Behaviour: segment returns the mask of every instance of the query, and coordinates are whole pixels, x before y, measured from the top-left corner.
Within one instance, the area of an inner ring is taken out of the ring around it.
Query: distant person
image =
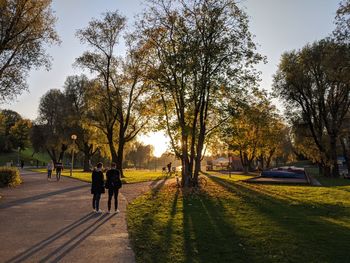
[[[92,174],[91,193],[93,196],[92,203],[93,211],[98,213],[102,213],[103,211],[99,209],[99,205],[101,196],[101,194],[105,193],[104,182],[104,178],[102,170],[103,169],[103,165],[100,161],[97,165],[96,169],[93,170]]]
[[[63,165],[62,162],[56,162],[55,166],[56,172],[56,177],[58,181],[60,177],[63,169]]]
[[[107,171],[106,176],[107,177],[105,186],[108,190],[108,213],[110,213],[111,209],[111,201],[114,195],[114,203],[115,213],[119,213],[118,206],[118,197],[119,189],[121,188],[122,184],[119,170],[116,169],[116,163],[112,163],[111,165],[111,169]]]
[[[51,179],[52,171],[54,168],[54,164],[52,160],[48,162],[47,167],[47,179]]]
[[[168,173],[170,173],[171,172],[172,162],[171,162],[167,164]]]
[[[24,162],[25,161],[21,160],[21,164],[20,165],[22,170],[24,167]]]

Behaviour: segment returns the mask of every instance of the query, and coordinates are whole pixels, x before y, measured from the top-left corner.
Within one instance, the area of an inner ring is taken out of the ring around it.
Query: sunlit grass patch
[[[347,188],[273,185],[261,185],[242,182],[239,178],[246,179],[246,176],[233,176],[229,177],[225,175],[208,179],[208,187],[199,191],[183,191],[172,185],[166,185],[135,200],[128,208],[128,222],[129,230],[136,255],[137,262],[349,262],[350,254],[345,245],[350,243],[350,193]]]
[[[124,170],[124,176],[126,177],[121,180],[125,183],[132,183],[148,181],[159,180],[164,178],[166,177],[162,175],[161,171],[139,170]],[[84,172],[80,170],[76,169],[74,171],[73,169],[72,177],[83,181],[90,182],[91,182],[91,172]],[[64,169],[62,173],[63,177],[64,176],[70,177],[70,170],[68,169]],[[47,169],[33,169],[31,170],[43,173],[47,173]],[[53,177],[55,176],[55,172],[54,170],[52,175]]]

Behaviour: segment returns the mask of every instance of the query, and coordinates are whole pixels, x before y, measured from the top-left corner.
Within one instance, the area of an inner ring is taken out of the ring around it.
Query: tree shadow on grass
[[[174,226],[178,210],[179,189],[177,187],[175,193],[169,203],[170,207],[169,211],[158,211],[161,209],[167,208],[166,204],[162,203],[162,198],[159,196],[160,190],[163,185],[159,185],[157,189],[153,189],[149,198],[150,202],[157,200],[155,204],[148,213],[144,214],[141,225],[139,225],[138,234],[142,233],[142,235],[138,237],[136,254],[139,250],[143,252],[138,255],[141,262],[178,262],[176,258],[173,258],[172,250],[177,250],[176,237],[176,229]],[[166,217],[166,221],[160,221],[163,219],[159,217],[159,213]]]
[[[350,179],[338,178],[334,178],[322,176],[317,176],[316,179],[323,185],[321,186],[329,187],[346,186],[350,186]]]
[[[163,188],[165,184],[168,179],[169,178],[163,178],[163,179],[155,181],[153,181],[150,185],[153,198],[154,197],[156,197],[161,189]]]
[[[162,253],[161,251],[162,258],[158,258],[159,254],[155,254],[157,255],[152,259],[152,262],[171,262],[175,260],[172,257],[172,253],[170,253],[170,249],[171,250],[176,246],[176,242],[174,239],[174,234],[175,228],[174,230],[175,217],[178,211],[177,207],[178,203],[179,193],[179,189],[176,189],[176,190],[172,203],[169,215],[169,218],[166,223],[164,227],[161,229],[162,237],[160,240],[160,247],[162,248]],[[162,246],[161,244],[165,244],[165,247],[164,245]]]
[[[159,195],[161,190],[164,186],[168,178],[164,178],[163,180],[157,181],[152,182],[150,186],[151,190],[143,202],[136,207],[137,213],[137,217],[130,221],[136,221],[133,228],[130,229],[130,224],[129,227],[129,233],[131,237],[132,246],[135,248],[136,259],[141,260],[138,262],[159,262],[159,253],[153,253],[161,248],[158,244],[154,242],[150,242],[154,235],[154,229],[158,228],[158,222],[156,218],[158,212],[161,205],[161,200],[159,200]]]
[[[247,251],[245,242],[240,236],[234,228],[234,225],[230,222],[224,206],[218,201],[203,193],[200,194],[192,197],[184,197],[183,202],[183,228],[184,240],[185,262],[254,262],[254,256]]]
[[[348,227],[338,224],[333,224],[323,218],[326,217],[339,218],[350,217],[349,209],[339,205],[314,207],[310,204],[300,203],[291,205],[289,202],[275,198],[261,191],[258,191],[246,184],[242,183],[229,181],[216,177],[209,177],[212,181],[222,186],[244,201],[246,205],[252,208],[262,218],[266,218],[271,225],[264,226],[272,231],[266,237],[272,249],[269,253],[279,255],[273,255],[281,262],[315,262],[315,260],[325,262],[350,262],[350,252],[345,248],[350,242],[350,232]],[[250,240],[263,250],[270,248],[256,240]]]

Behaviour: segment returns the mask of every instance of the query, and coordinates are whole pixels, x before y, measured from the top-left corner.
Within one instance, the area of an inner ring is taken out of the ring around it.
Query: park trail
[[[130,245],[127,229],[126,216],[126,209],[127,203],[152,188],[163,185],[164,181],[124,184],[119,195],[119,214],[96,214],[92,212],[91,203],[90,184],[62,176],[58,183],[55,179],[47,180],[45,174],[27,171],[22,171],[23,184],[15,188],[0,188],[0,239],[0,261],[9,263],[22,262],[135,262],[134,254]],[[100,208],[107,211],[107,196],[105,193],[101,199]]]

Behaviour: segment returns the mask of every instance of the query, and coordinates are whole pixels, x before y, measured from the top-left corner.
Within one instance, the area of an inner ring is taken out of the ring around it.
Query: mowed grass
[[[159,180],[164,178],[167,176],[162,176],[162,172],[161,171],[139,170],[123,170],[125,178],[122,178],[123,183],[132,183]],[[78,179],[82,181],[91,182],[91,172],[84,172],[80,170],[76,169],[74,169],[72,175],[73,178]],[[64,176],[70,177],[70,170],[68,169],[64,169],[62,173],[63,177]],[[47,173],[47,169],[31,169],[34,171],[43,173]],[[54,170],[52,176],[55,177],[55,172]]]
[[[172,185],[163,185],[149,193],[140,197],[128,206],[128,227],[137,262],[350,262],[350,180],[338,179],[325,179],[323,187],[249,184],[238,180],[249,177],[235,175],[230,178],[222,176],[208,178],[208,186],[200,191],[195,193],[183,191]]]
[[[28,148],[20,152],[19,161],[23,159],[25,166],[34,165],[36,165],[36,160],[39,160],[39,165],[42,165],[43,162],[47,163],[50,159],[51,158],[47,155],[49,154],[41,153],[35,153],[33,156],[33,150],[32,148]],[[16,165],[18,161],[18,154],[17,150],[9,153],[1,153],[0,158],[0,165],[4,165],[7,163],[12,161],[14,165]]]

